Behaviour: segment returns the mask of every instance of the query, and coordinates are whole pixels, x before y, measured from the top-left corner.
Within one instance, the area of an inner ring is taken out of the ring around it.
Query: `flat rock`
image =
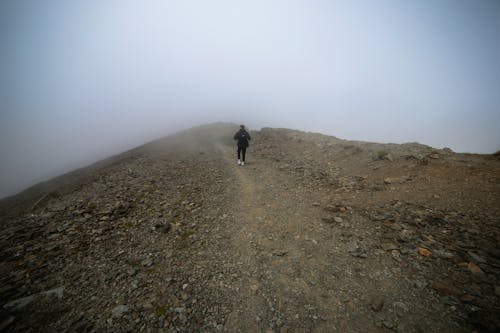
[[[399,250],[399,246],[393,243],[383,243],[382,245],[381,243],[381,248],[385,251]]]
[[[283,250],[275,250],[273,253],[273,255],[278,256],[285,256],[288,252],[289,251]]]
[[[442,295],[457,296],[461,294],[460,290],[455,287],[455,286],[441,282],[437,281],[435,282],[434,282],[432,286],[434,290],[435,290],[440,294]]]
[[[44,295],[49,296],[55,296],[60,299],[64,298],[63,297],[64,292],[65,288],[63,287],[60,287],[56,288],[43,292]]]
[[[5,310],[17,311],[21,310],[34,301],[36,297],[36,295],[32,295],[25,297],[14,300],[9,302],[4,305]]]
[[[151,258],[148,258],[144,259],[141,263],[142,266],[148,267],[153,265],[153,260]]]
[[[121,317],[122,316],[127,312],[128,312],[128,307],[124,305],[118,305],[112,309],[112,312],[113,316],[117,317]]]
[[[474,274],[479,274],[483,273],[483,272],[480,267],[473,262],[469,262],[467,266],[468,270]]]
[[[373,297],[372,297],[370,301],[370,306],[373,311],[378,312],[383,308],[385,302],[385,298],[381,295],[377,295]]]

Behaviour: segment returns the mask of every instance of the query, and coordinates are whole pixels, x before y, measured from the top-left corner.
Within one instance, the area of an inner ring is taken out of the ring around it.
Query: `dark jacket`
[[[237,146],[242,148],[246,148],[249,146],[249,142],[251,139],[251,138],[248,132],[244,129],[240,129],[234,136],[234,140],[237,140]]]

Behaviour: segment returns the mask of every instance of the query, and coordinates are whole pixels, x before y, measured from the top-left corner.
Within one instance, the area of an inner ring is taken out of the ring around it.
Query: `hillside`
[[[245,167],[237,166],[232,135],[239,127],[229,124],[216,124],[199,127],[156,141],[34,187],[0,202],[0,272],[0,330],[7,332],[161,332],[467,332],[500,331],[500,158],[492,155],[459,154],[414,143],[399,145],[348,141],[320,134],[268,128],[253,132]]]

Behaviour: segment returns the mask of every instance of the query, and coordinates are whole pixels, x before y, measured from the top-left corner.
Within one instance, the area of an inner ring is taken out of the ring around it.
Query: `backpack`
[[[238,142],[238,146],[244,147],[248,147],[249,145],[248,139],[248,135],[246,131],[242,130],[241,129],[238,133],[238,138],[237,136]]]

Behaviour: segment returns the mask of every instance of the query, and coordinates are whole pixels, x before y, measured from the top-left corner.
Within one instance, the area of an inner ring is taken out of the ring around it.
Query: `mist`
[[[251,130],[269,126],[320,132],[345,139],[400,143],[416,141],[439,148],[448,147],[458,152],[492,153],[500,149],[500,2],[455,0],[429,1],[149,1],[49,1],[0,1],[0,198],[12,194],[32,184],[185,128],[218,121],[245,123]]]

